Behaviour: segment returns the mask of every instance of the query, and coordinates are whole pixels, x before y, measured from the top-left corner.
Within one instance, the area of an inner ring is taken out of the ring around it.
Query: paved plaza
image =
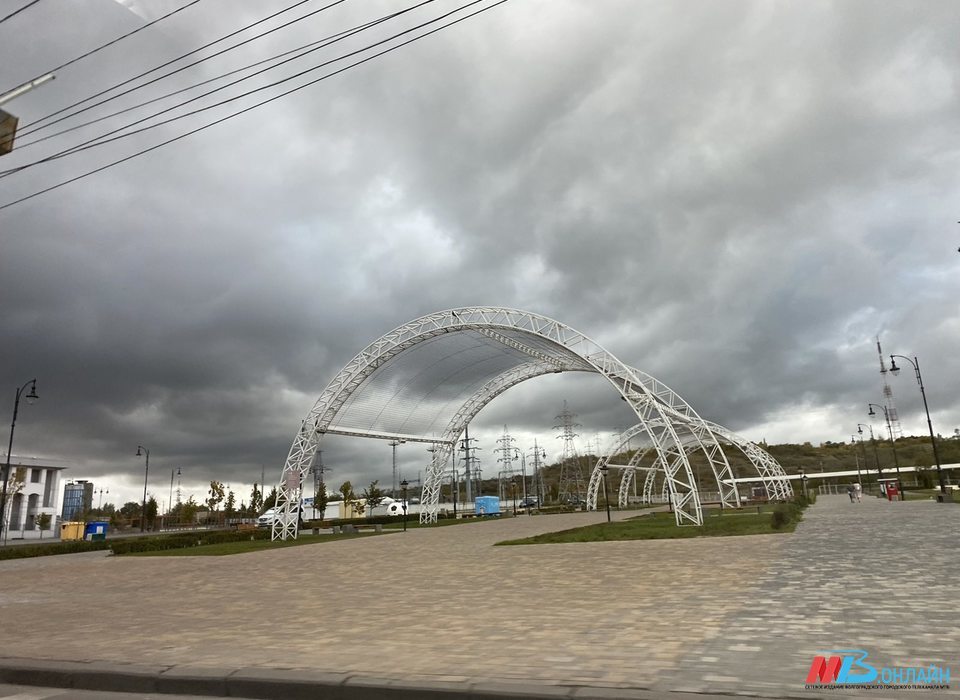
[[[221,668],[300,669],[405,681],[448,682],[503,681],[542,685],[813,697],[802,685],[815,653],[833,649],[866,649],[877,666],[942,666],[959,673],[960,627],[960,560],[956,548],[960,506],[920,502],[890,503],[871,498],[851,505],[846,496],[825,496],[808,512],[794,535],[502,547],[490,546],[496,541],[602,521],[604,513],[522,517],[224,557],[123,558],[97,553],[0,562],[0,640],[5,657]]]

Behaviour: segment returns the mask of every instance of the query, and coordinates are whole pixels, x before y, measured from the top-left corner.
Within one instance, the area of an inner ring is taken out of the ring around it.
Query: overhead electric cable
[[[0,24],[10,19],[16,15],[31,7],[39,2],[39,0],[31,0],[30,2],[2,18],[0,18]]]
[[[131,36],[150,27],[163,20],[184,10],[193,5],[197,4],[201,0],[190,0],[192,1],[129,32],[109,41],[102,45],[56,67],[41,73],[39,77],[51,73],[55,73],[94,54]]]
[[[245,78],[220,87],[153,114],[107,132],[76,146],[26,165],[0,173],[0,179],[33,166],[58,159],[117,141],[229,103],[282,84],[329,65],[357,55],[446,18],[484,0],[473,0],[471,2],[420,24],[397,33],[384,39],[326,61],[288,77],[232,97],[150,125],[145,127],[114,136],[119,132],[214,93],[239,82]],[[415,6],[404,11],[410,11],[419,6]]]
[[[445,24],[337,70],[238,111],[117,160],[56,184],[24,196],[0,206],[0,211],[103,171],[217,125],[310,86],[332,77],[450,27],[460,23],[505,3],[509,0],[498,0],[497,2]],[[476,0],[463,7],[475,4],[481,0]]]
[[[346,1],[339,0],[292,21],[244,41],[199,61],[130,89],[56,120],[42,127],[37,127],[37,125],[65,112],[104,95],[114,90],[173,64],[181,60],[265,22],[279,15],[292,10],[312,0],[300,0],[292,5],[197,48],[92,95],[38,119],[21,129],[21,136],[47,127],[141,88],[199,63],[208,60],[266,35]]]
[[[102,121],[210,83],[223,78],[301,51],[298,55],[292,57],[256,72],[184,101],[136,121],[127,124],[75,146],[30,163],[0,172],[0,177],[4,177],[40,164],[61,158],[74,152],[84,149],[87,145],[147,120],[180,107],[273,69],[373,27],[419,8],[436,0],[423,0],[418,4],[337,33],[294,49],[190,86],[101,117],[19,145],[17,150],[21,151],[25,148],[41,142]],[[361,50],[366,50],[378,44],[372,44]],[[335,60],[340,60],[353,54],[347,54]],[[250,94],[249,92],[237,98]]]

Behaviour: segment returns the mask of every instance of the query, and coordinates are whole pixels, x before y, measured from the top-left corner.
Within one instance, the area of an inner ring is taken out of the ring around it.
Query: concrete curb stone
[[[245,698],[268,700],[447,700],[454,698],[474,700],[502,700],[507,697],[528,700],[555,700],[560,697],[575,700],[703,700],[709,697],[731,697],[710,694],[665,692],[634,688],[595,687],[513,682],[474,679],[458,680],[408,680],[294,669],[202,667],[182,665],[168,666],[10,658],[0,657],[0,683],[96,691]]]

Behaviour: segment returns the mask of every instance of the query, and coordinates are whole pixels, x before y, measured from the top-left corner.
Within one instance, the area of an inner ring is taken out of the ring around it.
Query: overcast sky
[[[886,352],[919,356],[936,431],[950,437],[960,425],[960,150],[956,140],[960,115],[960,6],[955,2],[680,2],[512,0],[462,23],[202,132],[0,212],[0,416],[10,416],[15,388],[36,375],[41,402],[21,409],[13,452],[66,463],[68,478],[92,478],[116,501],[139,500],[144,466],[136,445],[151,448],[151,494],[166,502],[171,470],[180,468],[187,491],[202,494],[212,478],[229,483],[245,501],[262,468],[275,483],[299,423],[336,372],[365,345],[394,327],[431,311],[476,304],[516,307],[556,318],[593,337],[618,357],[667,383],[706,417],[753,439],[773,442],[846,441],[882,394],[875,335]],[[31,135],[32,122],[294,3],[206,0],[57,73],[55,80],[3,106],[21,119],[18,148],[0,159],[0,171],[26,165],[151,113],[133,112],[29,146],[31,140],[210,78],[408,7],[405,3],[352,0],[110,103]],[[0,25],[0,90],[5,91],[182,5],[188,0],[43,0]],[[585,442],[632,423],[615,393],[596,375],[554,375],[515,388],[485,408],[472,427],[492,471],[494,440],[507,423],[524,450],[536,439],[559,457],[553,425],[567,398]],[[0,178],[0,206],[136,152],[278,93],[280,87],[135,136]],[[295,73],[454,9],[458,3],[441,0],[217,95],[221,98]],[[390,450],[384,442],[342,439],[324,447],[331,482],[390,483]],[[923,434],[927,426],[912,370],[890,380],[906,434]],[[405,477],[424,468],[423,445],[403,445],[397,451]],[[266,29],[324,6],[312,0],[260,27]],[[0,0],[1,17],[27,0]]]

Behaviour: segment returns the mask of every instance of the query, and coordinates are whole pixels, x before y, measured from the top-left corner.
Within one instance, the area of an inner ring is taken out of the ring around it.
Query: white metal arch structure
[[[718,424],[706,421],[714,437],[739,449],[755,468],[770,500],[787,500],[793,496],[792,488],[785,472],[780,464],[765,450],[756,444]],[[633,426],[615,439],[610,455],[602,456],[598,462],[591,477],[587,503],[588,509],[595,509],[599,474],[599,468],[604,464],[623,469],[618,501],[620,507],[626,507],[629,489],[637,469],[647,471],[641,503],[648,504],[652,502],[653,486],[656,474],[661,468],[659,455],[650,468],[635,467],[650,450],[636,450],[626,465],[616,465],[609,462],[612,455],[621,452],[630,441],[644,432],[641,426]],[[683,447],[688,453],[696,450],[699,444],[687,438]],[[720,480],[715,469],[714,474]]]
[[[434,443],[438,446],[433,463],[452,447],[448,439],[429,434],[435,415],[428,420],[419,410],[424,402],[448,407],[450,398],[442,395],[442,382],[438,380],[426,393],[416,393],[428,373],[411,368],[401,377],[390,375],[386,368],[396,365],[426,346],[440,348],[444,353],[437,362],[452,377],[469,374],[486,382],[517,366],[538,364],[539,375],[552,365],[551,371],[586,371],[601,374],[611,383],[636,414],[642,426],[655,419],[661,426],[647,431],[657,453],[678,455],[679,459],[664,459],[665,474],[674,495],[677,524],[702,524],[702,514],[693,475],[668,414],[677,414],[679,409],[657,381],[632,369],[585,335],[557,321],[537,314],[499,307],[468,307],[428,314],[396,328],[364,348],[331,381],[303,421],[288,454],[278,488],[277,513],[272,532],[273,539],[295,537],[303,478],[315,455],[322,436],[327,433]],[[418,422],[399,418],[375,400],[379,395],[398,405],[410,406],[424,429],[405,432],[407,426]],[[448,335],[467,336],[454,351],[446,352],[444,343]],[[431,486],[426,495],[439,494],[438,474],[431,468]],[[429,518],[436,518],[436,501],[424,504]],[[365,428],[352,424],[350,417],[364,416]],[[372,398],[364,394],[376,381],[380,381]],[[475,393],[474,385],[459,397]]]
[[[793,496],[793,490],[785,471],[776,459],[760,446],[717,424],[708,422],[713,433],[740,449],[756,467],[766,490],[769,500],[790,500]]]

